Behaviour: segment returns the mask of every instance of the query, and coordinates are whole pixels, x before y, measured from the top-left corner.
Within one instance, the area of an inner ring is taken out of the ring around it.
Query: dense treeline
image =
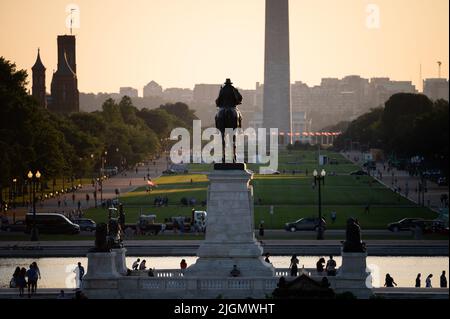
[[[348,149],[351,142],[357,142],[370,148],[382,148],[388,156],[407,159],[416,156],[423,156],[428,166],[439,167],[448,177],[449,143],[449,101],[442,100],[432,101],[424,95],[418,94],[402,94],[394,94],[385,104],[385,108],[377,108],[368,113],[361,116],[350,124],[346,131],[335,142],[335,147],[341,150]]]
[[[125,97],[118,103],[110,98],[103,103],[102,110],[92,113],[75,113],[68,116],[53,114],[39,106],[26,90],[27,73],[23,70],[17,70],[14,64],[0,56],[0,188],[9,187],[15,178],[20,182],[26,179],[27,172],[39,170],[43,175],[44,181],[64,177],[68,179],[74,178],[89,177],[100,168],[106,159],[106,166],[129,167],[160,152],[171,130],[176,127],[192,128],[192,120],[197,118],[187,105],[180,103],[163,105],[158,109],[153,110],[143,109],[139,111],[132,103],[131,98]]]

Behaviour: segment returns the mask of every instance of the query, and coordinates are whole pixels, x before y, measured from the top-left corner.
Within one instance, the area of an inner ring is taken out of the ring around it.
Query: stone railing
[[[154,269],[154,277],[159,278],[182,278],[183,274],[181,270],[177,269]],[[316,269],[310,268],[300,268],[298,271],[298,277],[303,273],[311,277],[322,277],[327,276],[325,272],[321,274],[317,273]],[[277,268],[275,271],[275,276],[279,278],[279,277],[283,277],[287,278],[291,277],[291,272],[289,268]],[[148,277],[148,270],[143,270],[141,271],[132,271],[131,276]]]
[[[249,291],[257,289],[269,290],[272,291],[277,287],[278,282],[278,278],[241,278],[243,279],[235,278],[205,278],[205,279],[181,277],[176,278],[152,277],[139,278],[139,289],[155,289],[166,290],[171,289],[182,290],[191,289],[204,291],[207,290],[247,290]]]

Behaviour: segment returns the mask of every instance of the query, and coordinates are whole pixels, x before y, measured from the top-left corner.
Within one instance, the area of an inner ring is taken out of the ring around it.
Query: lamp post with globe
[[[326,172],[323,168],[320,173],[316,170],[315,169],[313,173],[314,179],[314,185],[318,185],[318,198],[319,222],[317,230],[317,239],[319,240],[323,240],[324,238],[324,227],[322,217],[322,204],[321,185],[324,184],[326,173]]]

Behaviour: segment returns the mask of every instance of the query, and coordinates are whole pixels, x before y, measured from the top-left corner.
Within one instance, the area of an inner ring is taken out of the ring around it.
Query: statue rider
[[[216,128],[221,132],[222,136],[223,155],[222,158],[223,163],[225,163],[225,130],[230,129],[234,130],[242,127],[242,115],[237,106],[242,104],[243,97],[236,88],[231,84],[233,84],[230,79],[226,79],[225,85],[221,89],[218,97],[216,101],[216,104],[219,109],[215,119],[216,124]],[[236,162],[236,154],[235,135],[233,138],[233,162]]]

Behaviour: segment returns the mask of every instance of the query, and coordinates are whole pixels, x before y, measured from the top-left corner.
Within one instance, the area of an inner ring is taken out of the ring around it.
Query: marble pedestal
[[[120,294],[118,288],[118,279],[122,277],[117,270],[116,265],[117,252],[109,252],[107,253],[87,253],[88,263],[87,272],[85,276],[83,277],[82,286],[83,291],[88,298],[97,299],[112,299],[120,298]]]
[[[116,253],[115,260],[116,268],[117,272],[121,275],[127,275],[128,269],[126,265],[126,251],[128,251],[124,248],[120,248],[118,249],[111,249],[113,250],[111,251]]]
[[[358,299],[367,299],[373,295],[371,277],[370,271],[368,270],[366,261],[367,257],[367,253],[347,253],[343,251],[341,252],[342,259],[342,264],[336,277],[335,291],[339,293],[348,292],[352,292]]]
[[[254,234],[253,190],[249,183],[252,178],[252,173],[246,170],[236,170],[216,169],[209,176],[210,184],[208,189],[207,208],[208,213],[205,240],[200,246],[197,253],[198,259],[196,263],[188,268],[185,273],[185,277],[228,277],[235,264],[241,272],[241,277],[274,277],[275,272],[273,266],[265,262],[262,257],[263,249],[256,240]]]

